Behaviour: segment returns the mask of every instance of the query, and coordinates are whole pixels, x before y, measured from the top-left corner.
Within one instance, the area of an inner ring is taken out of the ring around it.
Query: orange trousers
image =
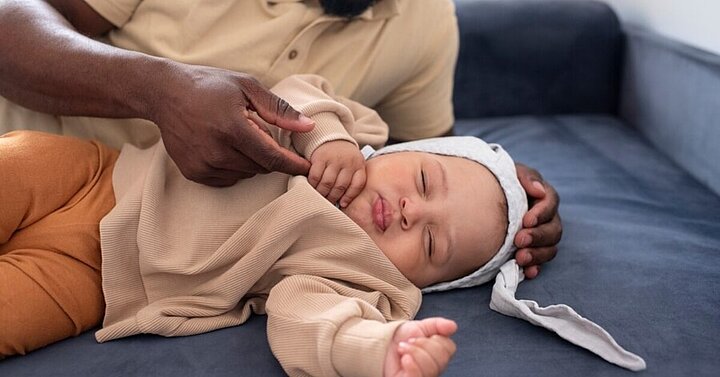
[[[97,142],[36,132],[20,131],[0,136],[0,359],[10,355],[23,354],[56,341],[79,334],[99,324],[105,311],[101,284],[101,260],[99,230],[99,221],[114,207],[115,201],[112,185],[112,171],[119,152]]]

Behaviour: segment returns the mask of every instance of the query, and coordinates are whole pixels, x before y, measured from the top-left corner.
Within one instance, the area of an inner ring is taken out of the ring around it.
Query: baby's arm
[[[274,93],[283,98],[296,109],[313,120],[316,125],[312,131],[305,133],[291,133],[277,128],[280,138],[290,138],[295,149],[312,163],[308,180],[320,193],[334,203],[340,200],[341,206],[346,206],[361,190],[365,183],[364,160],[358,146],[371,145],[377,148],[387,142],[388,128],[374,110],[335,94],[329,82],[320,76],[312,75],[293,75],[281,81],[270,90]]]
[[[331,280],[309,275],[293,275],[285,278],[273,287],[266,302],[266,311],[268,316],[267,335],[273,353],[289,376],[341,376],[352,375],[374,377],[382,376],[385,355],[395,330],[403,321],[387,322],[380,311],[368,302],[375,301],[377,305],[387,308],[391,305],[384,295],[373,292],[362,292]],[[365,300],[358,297],[365,294]]]
[[[454,330],[454,322],[438,319],[428,319],[421,321],[407,321],[401,310],[390,303],[386,296],[380,293],[357,290],[331,280],[309,275],[294,275],[285,278],[272,289],[266,304],[268,337],[272,351],[290,376],[304,375],[323,376],[394,376],[405,369],[411,371],[416,367],[441,372],[454,351],[454,346],[448,337]],[[410,337],[416,339],[407,350],[397,350],[401,341],[409,341]],[[391,365],[386,365],[389,352],[397,356],[399,361]],[[393,321],[386,321],[382,312],[398,318]],[[429,350],[440,353],[429,359],[425,355]],[[413,362],[400,358],[401,354],[411,356]],[[434,375],[423,371],[423,375]]]
[[[455,352],[456,348],[455,344],[450,337],[457,329],[456,322],[440,317],[435,317],[422,320],[404,322],[395,332],[387,352],[384,364],[384,377],[405,376],[438,376],[444,371]]]

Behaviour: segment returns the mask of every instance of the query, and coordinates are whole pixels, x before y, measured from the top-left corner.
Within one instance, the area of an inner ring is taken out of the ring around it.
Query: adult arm
[[[246,110],[254,110],[268,122],[293,131],[309,131],[312,127],[312,121],[302,116],[285,102],[268,91],[252,77],[244,74],[209,67],[190,65],[110,46],[90,38],[109,32],[114,26],[81,0],[10,0],[0,3],[0,50],[8,52],[0,55],[0,95],[31,109],[52,114],[117,118],[143,118],[154,122],[159,127],[168,152],[186,177],[199,182],[219,186],[232,184],[241,178],[276,170],[292,174],[306,174],[310,166],[309,162],[281,147],[262,129],[246,121]]]

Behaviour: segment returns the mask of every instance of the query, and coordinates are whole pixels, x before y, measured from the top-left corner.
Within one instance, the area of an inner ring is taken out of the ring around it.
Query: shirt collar
[[[399,14],[397,0],[380,0],[379,2],[358,16],[358,19],[367,20],[380,20],[389,18]],[[286,3],[308,1],[306,0],[268,0],[267,3]],[[318,0],[310,0],[314,2]]]

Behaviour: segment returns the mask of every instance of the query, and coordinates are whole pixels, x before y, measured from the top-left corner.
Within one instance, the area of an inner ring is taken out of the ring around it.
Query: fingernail
[[[528,222],[528,227],[535,227],[537,224],[537,217],[531,217],[529,221]]]
[[[407,350],[409,348],[409,344],[406,342],[403,341],[398,344],[398,348],[402,350]]]
[[[309,126],[314,124],[314,121],[310,118],[302,114],[299,116],[299,120],[304,124]]]
[[[520,238],[520,243],[519,247],[523,248],[529,246],[532,240],[530,236],[528,235],[522,235]]]
[[[416,342],[416,338],[410,338],[409,340],[408,338],[408,343],[412,344]]]
[[[545,193],[545,189],[543,184],[542,183],[538,181],[534,181],[532,185],[537,189],[539,190],[543,193]]]

